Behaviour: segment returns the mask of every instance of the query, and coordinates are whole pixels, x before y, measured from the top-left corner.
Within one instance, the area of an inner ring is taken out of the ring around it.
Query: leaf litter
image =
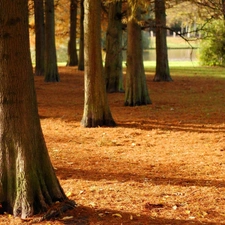
[[[56,173],[63,188],[70,199],[76,201],[77,207],[64,213],[54,220],[40,222],[35,224],[78,224],[105,225],[112,224],[116,225],[127,224],[141,225],[139,224],[225,224],[225,136],[225,126],[224,119],[225,105],[220,100],[225,94],[225,79],[219,79],[215,82],[215,78],[188,77],[174,76],[175,81],[169,84],[152,82],[154,73],[148,73],[147,80],[153,105],[137,107],[123,107],[124,93],[109,93],[109,103],[114,118],[118,125],[114,128],[101,127],[88,129],[80,126],[80,122],[83,112],[83,72],[77,71],[77,67],[59,67],[61,78],[61,83],[43,83],[43,77],[35,77],[40,117],[44,135],[51,159]],[[20,224],[19,220],[3,214],[0,218],[0,224]],[[185,85],[190,86],[194,92],[190,90],[182,91]],[[208,105],[209,96],[213,96],[214,102]],[[24,224],[31,223],[31,221],[20,221]]]

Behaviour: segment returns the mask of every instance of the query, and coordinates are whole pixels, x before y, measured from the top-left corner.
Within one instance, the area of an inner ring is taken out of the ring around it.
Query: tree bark
[[[85,56],[85,93],[84,108],[83,117],[81,122],[84,127],[88,127],[107,126],[115,126],[115,123],[112,117],[108,103],[107,98],[105,84],[105,80],[103,74],[103,70],[101,50],[101,0],[84,0],[85,17],[84,20],[84,40],[85,46],[84,50]]]
[[[0,15],[0,78],[0,201],[3,211],[25,218],[44,211],[56,201],[63,201],[67,199],[60,185],[56,176],[49,157],[43,136],[39,119],[32,67],[29,44],[28,17],[28,13],[27,0],[1,0]]]
[[[127,63],[126,78],[125,101],[125,106],[133,106],[151,104],[151,101],[148,92],[148,87],[147,87],[145,74],[143,62],[143,58],[142,37],[141,28],[137,21],[140,19],[140,9],[136,9],[136,15],[129,20],[127,26],[128,37],[127,50]]]
[[[48,82],[59,82],[60,80],[57,64],[56,48],[55,41],[55,25],[54,6],[54,0],[45,0],[45,48],[45,81]]]
[[[108,22],[108,26],[106,36],[106,49],[105,70],[104,70],[106,81],[106,88],[107,92],[111,93],[114,92],[124,92],[123,85],[122,60],[122,32],[121,13],[122,3],[123,2],[119,1],[118,2],[114,2],[110,3],[109,8]]]
[[[77,0],[70,0],[70,35],[68,45],[68,59],[67,66],[77,66],[78,64],[78,58],[76,44],[76,38],[77,24],[76,26],[77,18]]]
[[[35,75],[44,75],[44,61],[45,45],[45,41],[44,14],[44,5],[43,0],[34,0],[34,5],[35,23],[35,52],[36,50],[35,59],[36,63],[35,64]]]
[[[79,55],[78,66],[78,70],[83,71],[84,69],[84,0],[80,0],[80,30],[79,47]]]
[[[166,17],[165,0],[155,0],[155,11],[156,31],[156,72],[153,81],[172,81],[170,74],[168,59],[167,45],[166,34]]]

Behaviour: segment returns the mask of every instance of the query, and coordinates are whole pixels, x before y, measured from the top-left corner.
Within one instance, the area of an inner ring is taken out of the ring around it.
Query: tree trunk
[[[67,199],[57,179],[49,157],[41,129],[38,112],[37,105],[29,46],[28,13],[27,0],[1,0],[0,15],[0,78],[0,201],[3,211],[25,218],[34,214],[44,211],[56,201],[63,201]]]
[[[79,53],[78,70],[79,70],[83,71],[84,69],[84,0],[80,0],[80,31],[79,48]]]
[[[68,59],[67,66],[74,66],[78,65],[78,58],[76,44],[76,32],[77,28],[76,24],[77,20],[77,0],[70,0],[70,36],[68,44]]]
[[[55,41],[55,27],[54,4],[54,0],[45,0],[45,36],[45,81],[48,82],[58,82],[60,81],[57,64],[56,48]]]
[[[123,85],[122,60],[122,32],[121,13],[122,3],[123,2],[119,1],[118,2],[114,2],[110,3],[109,9],[108,22],[108,26],[106,35],[106,51],[105,70],[106,86],[107,92],[111,93],[114,92],[124,92]]]
[[[223,18],[225,21],[225,0],[222,0],[222,10]]]
[[[114,126],[115,124],[110,111],[107,99],[105,84],[105,80],[103,76],[103,69],[101,51],[101,0],[84,0],[85,17],[84,18],[84,40],[85,46],[84,50],[85,56],[85,97],[83,117],[81,122],[84,127],[94,127],[106,125],[107,126]]]
[[[140,9],[137,9],[136,12],[135,18],[132,17],[128,22],[127,27],[128,36],[127,51],[127,63],[126,78],[125,101],[125,106],[133,106],[151,104],[150,98],[149,97],[144,68],[143,61],[142,35],[140,26],[135,19],[139,20],[140,18]]]
[[[35,62],[36,60],[35,69],[35,75],[44,75],[44,61],[45,43],[44,16],[44,5],[43,0],[34,0],[35,27],[35,50],[36,52],[35,57],[36,55]]]
[[[156,31],[156,73],[154,77],[153,81],[172,81],[170,74],[169,66],[168,61],[167,42],[166,37],[166,17],[165,0],[155,0],[155,11]]]

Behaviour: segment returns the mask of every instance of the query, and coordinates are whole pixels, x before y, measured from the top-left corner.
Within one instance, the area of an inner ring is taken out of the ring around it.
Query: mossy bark
[[[103,69],[101,51],[101,0],[84,0],[85,15],[84,22],[84,40],[85,46],[84,50],[85,56],[85,96],[83,117],[81,122],[84,127],[111,126],[115,126],[115,123],[112,117],[108,103],[106,92],[105,84],[105,80],[103,74]]]
[[[144,68],[143,61],[143,56],[142,39],[141,28],[137,21],[140,19],[140,9],[137,9],[135,17],[132,17],[128,22],[127,27],[128,31],[127,58],[126,82],[125,95],[125,106],[134,106],[150,104],[151,102],[149,95],[148,90]]]
[[[55,21],[54,4],[54,0],[45,0],[45,81],[48,82],[59,82],[60,80],[57,64],[56,46],[55,43]]]
[[[119,1],[118,2],[114,2],[110,3],[109,7],[108,22],[108,26],[106,34],[106,51],[105,66],[104,70],[106,82],[106,88],[107,92],[111,93],[114,92],[124,92],[123,83],[122,59],[122,24],[121,20],[122,16],[121,15],[122,3],[123,2]]]
[[[0,134],[0,201],[3,211],[25,218],[34,214],[44,211],[56,201],[63,201],[67,199],[60,185],[56,176],[49,157],[42,132],[38,112],[30,54],[29,43],[28,20],[28,9],[26,0],[2,0],[0,10],[0,25],[1,29],[0,42]]]
[[[156,82],[163,81],[172,81],[172,79],[170,75],[170,71],[169,66],[168,59],[167,42],[166,37],[167,33],[166,26],[166,17],[165,0],[155,0],[155,10],[156,30],[156,72],[153,81],[158,81]]]

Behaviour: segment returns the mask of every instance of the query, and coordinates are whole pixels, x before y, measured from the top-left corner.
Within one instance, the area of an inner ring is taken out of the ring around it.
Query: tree
[[[156,34],[156,72],[153,80],[156,81],[172,81],[172,79],[170,75],[168,60],[167,43],[166,38],[166,17],[165,0],[155,0],[155,14]]]
[[[77,24],[76,26],[77,18],[77,0],[70,0],[70,30],[69,34],[68,51],[68,59],[67,66],[74,66],[78,65],[78,58],[76,44],[76,36]]]
[[[138,21],[140,20],[141,13],[140,8],[136,8],[133,16],[131,15],[127,25],[128,40],[127,47],[127,64],[126,77],[125,100],[125,106],[132,106],[150,104],[151,102],[149,97],[144,68],[143,61],[142,37],[141,28]]]
[[[55,27],[54,4],[54,0],[45,0],[45,81],[48,82],[59,82],[60,80],[57,64],[56,48],[55,41]]]
[[[45,43],[45,36],[44,29],[45,31],[44,24],[44,5],[43,0],[34,0],[34,5],[35,23],[35,52],[36,50],[35,59],[36,63],[35,64],[35,75],[44,75],[44,61]]]
[[[3,211],[25,218],[34,214],[44,211],[55,202],[59,201],[62,202],[68,200],[59,183],[50,160],[42,132],[38,113],[30,53],[29,42],[28,19],[28,13],[27,0],[1,0],[0,15],[0,78],[0,201]]]
[[[101,0],[84,0],[85,17],[84,18],[84,36],[85,72],[85,93],[84,108],[83,117],[81,122],[84,127],[94,127],[106,125],[107,126],[115,126],[115,123],[112,117],[108,103],[107,98],[105,84],[105,80],[103,74],[103,70],[101,50]]]
[[[80,0],[80,30],[79,47],[79,53],[78,70],[79,70],[83,71],[84,69],[84,0]]]
[[[105,70],[106,86],[107,92],[123,92],[123,83],[122,62],[122,25],[121,20],[122,16],[121,15],[122,2],[121,0],[119,1],[110,3],[109,6],[108,22],[108,26],[106,34],[106,49]]]

